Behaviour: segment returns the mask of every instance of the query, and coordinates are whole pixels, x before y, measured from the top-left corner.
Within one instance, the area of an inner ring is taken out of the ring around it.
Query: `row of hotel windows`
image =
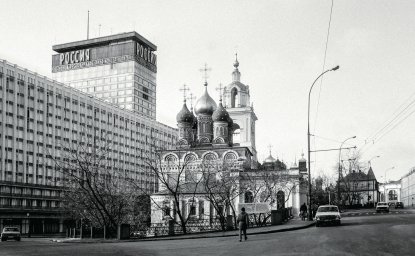
[[[1,185],[0,188],[0,193],[3,194],[11,194],[25,196],[32,196],[53,197],[59,197],[61,196],[61,192],[60,190],[42,189],[30,187],[22,187],[5,185]]]
[[[49,208],[56,208],[61,207],[62,203],[63,202],[52,200],[39,200],[12,198],[0,198],[0,207],[28,207]]]
[[[62,101],[57,98],[57,103],[55,112],[59,112],[60,115],[64,114],[66,119],[71,113],[77,117],[80,117],[80,119],[85,118],[85,104],[79,104],[74,104],[78,102],[73,102],[72,106],[70,106],[70,100],[65,100],[65,108],[63,112],[60,104]],[[41,121],[43,121],[43,112],[44,106],[43,100],[38,99],[36,107],[40,109],[37,110],[38,115],[34,116],[34,106],[35,106],[33,97],[29,97],[27,110],[28,114],[28,122],[31,118],[35,117]],[[106,117],[103,110],[100,116],[106,119],[108,123],[112,123],[116,124],[119,123],[122,128],[124,124],[121,124],[124,120],[122,117],[118,118],[118,116],[111,113],[109,113]],[[8,94],[6,97],[6,110],[8,113],[13,112],[14,106],[13,100],[13,95]],[[53,105],[52,101],[48,95],[48,101],[47,109],[48,117],[52,116],[53,109]],[[18,99],[24,97],[21,93],[18,98],[17,103],[18,107],[24,109],[24,105],[21,103],[24,103],[23,99],[21,100]],[[79,116],[76,110],[69,111],[70,107],[74,108],[74,105],[79,108],[82,113]],[[94,114],[95,120],[99,117],[99,109],[95,108]],[[92,107],[88,106],[89,112],[87,118],[92,119]],[[55,117],[59,120],[62,119],[57,114]],[[128,119],[125,119],[125,123],[129,123]],[[136,123],[136,127],[140,127],[138,123]],[[158,131],[154,130],[157,135]],[[166,132],[163,133],[167,136]],[[0,97],[0,103],[2,100]],[[48,120],[48,124],[49,122],[52,120]],[[80,120],[82,122],[86,120]],[[84,109],[82,112],[82,107]],[[38,97],[41,98],[43,97]],[[128,131],[128,126],[127,129]]]

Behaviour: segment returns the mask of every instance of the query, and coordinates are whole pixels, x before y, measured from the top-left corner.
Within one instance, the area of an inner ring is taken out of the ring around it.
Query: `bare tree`
[[[61,150],[58,152],[49,152],[48,156],[53,162],[56,168],[62,175],[62,182],[64,194],[64,205],[73,217],[88,219],[94,225],[107,229],[109,235],[114,236],[117,230],[117,226],[123,223],[133,223],[137,217],[134,211],[135,207],[139,200],[139,196],[143,194],[141,190],[138,190],[135,181],[136,177],[125,168],[122,157],[113,152],[112,138],[107,134],[92,134],[93,132],[86,129],[81,129],[77,136],[75,142],[67,140],[60,144]]]
[[[161,148],[152,150],[155,156],[153,157],[147,157],[145,161],[159,182],[161,190],[160,192],[173,200],[173,209],[163,204],[152,199],[152,202],[155,207],[163,211],[171,220],[180,225],[183,233],[187,234],[187,225],[191,218],[191,212],[183,210],[187,206],[180,203],[186,199],[190,203],[189,208],[193,208],[195,205],[195,198],[202,188],[200,185],[201,177],[195,174],[191,175],[189,171],[189,166],[196,162],[192,159],[182,159],[180,155],[187,151],[174,150],[174,154],[169,154]]]
[[[241,192],[239,185],[240,174],[240,170],[232,168],[234,164],[237,164],[237,161],[227,161],[220,164],[206,162],[202,163],[203,181],[202,185],[204,189],[206,198],[214,208],[218,215],[221,227],[224,232],[227,228],[227,216],[229,211],[232,211],[234,229],[236,226],[236,210],[235,199],[240,196]]]

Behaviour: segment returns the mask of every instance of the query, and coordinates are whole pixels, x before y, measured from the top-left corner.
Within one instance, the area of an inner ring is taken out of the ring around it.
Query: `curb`
[[[165,240],[168,241],[175,240],[198,239],[210,238],[227,237],[234,237],[239,235],[237,234],[225,234],[225,232],[221,232],[223,233],[211,236],[194,234],[194,236],[182,237],[183,235],[168,237],[151,238],[141,239],[117,240],[90,240],[92,241],[85,240],[81,241],[80,239],[62,240],[57,239],[51,240],[52,242],[63,243],[108,243],[131,242],[136,242],[157,241],[161,241]],[[250,232],[249,235],[267,234],[299,230],[305,229],[316,225],[314,221],[306,225],[293,227],[274,230],[261,231],[255,232]]]

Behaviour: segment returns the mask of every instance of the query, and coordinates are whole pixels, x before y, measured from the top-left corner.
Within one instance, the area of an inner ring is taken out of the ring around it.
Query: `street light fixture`
[[[311,153],[310,146],[310,104],[311,92],[317,80],[321,77],[326,73],[330,71],[335,71],[339,69],[339,66],[335,66],[334,68],[330,69],[327,70],[323,72],[315,79],[310,88],[308,98],[308,130],[307,132],[308,146],[308,191],[309,196],[308,197],[308,201],[309,209],[311,209],[311,176],[310,151]],[[313,217],[310,213],[309,215],[309,219],[311,222]]]
[[[371,166],[371,162],[374,158],[378,158],[381,156],[379,155],[372,157],[368,162],[370,168]]]
[[[25,214],[27,215],[28,225],[28,238],[32,237],[31,236],[30,231],[30,220],[29,216],[30,218],[30,213]]]
[[[338,178],[338,201],[340,202],[341,195],[340,186],[340,182],[342,169],[341,158],[341,150],[345,142],[351,139],[357,138],[355,137],[357,136],[354,136],[350,137],[344,140],[341,144],[339,148],[339,161]]]

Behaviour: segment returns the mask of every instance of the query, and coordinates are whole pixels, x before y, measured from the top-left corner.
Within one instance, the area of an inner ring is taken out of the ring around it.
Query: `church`
[[[232,74],[232,82],[224,88],[219,88],[220,96],[218,105],[209,94],[207,81],[205,80],[203,94],[189,110],[185,96],[183,105],[176,117],[178,129],[178,141],[174,149],[160,151],[156,169],[158,180],[158,192],[151,195],[151,223],[165,223],[173,218],[176,222],[198,221],[205,222],[211,222],[220,217],[236,216],[243,206],[249,214],[269,214],[271,210],[287,207],[292,207],[293,213],[298,214],[300,205],[306,201],[307,181],[306,159],[302,158],[288,169],[285,163],[272,157],[271,152],[262,164],[258,162],[255,141],[255,123],[258,119],[250,102],[250,87],[242,83],[238,61],[236,57]]]

